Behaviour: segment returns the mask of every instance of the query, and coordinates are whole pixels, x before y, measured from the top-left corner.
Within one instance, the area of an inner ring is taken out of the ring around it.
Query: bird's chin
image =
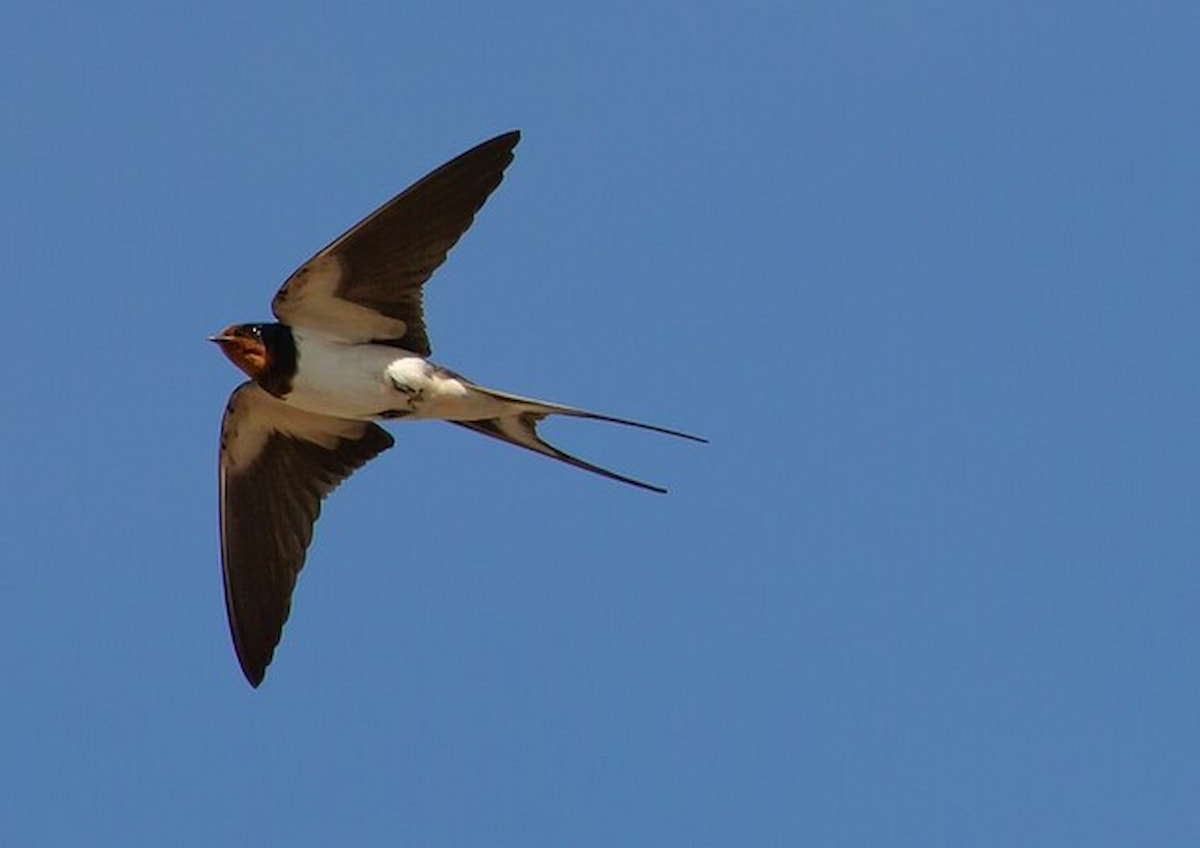
[[[249,377],[254,378],[262,374],[267,366],[267,359],[265,347],[259,341],[233,336],[226,336],[222,335],[210,339],[218,345],[224,355],[238,368]]]

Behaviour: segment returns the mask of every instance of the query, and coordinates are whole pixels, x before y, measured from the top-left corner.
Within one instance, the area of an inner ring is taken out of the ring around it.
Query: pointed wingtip
[[[257,689],[265,679],[266,670],[273,656],[273,650],[264,658],[250,656],[235,636],[234,643],[235,652],[239,666],[246,680],[253,688]]]
[[[520,141],[522,134],[519,129],[514,129],[509,131],[501,133],[477,145],[467,153],[471,153],[489,148],[503,148],[511,152]]]
[[[256,668],[251,668],[243,665],[242,669],[247,682],[255,689],[259,688],[265,677],[265,667],[260,669]]]

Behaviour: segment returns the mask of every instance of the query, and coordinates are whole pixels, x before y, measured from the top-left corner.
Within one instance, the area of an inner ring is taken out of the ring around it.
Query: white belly
[[[440,368],[417,355],[390,346],[346,344],[307,334],[293,327],[297,350],[297,372],[285,401],[312,412],[344,418],[361,419],[412,417],[458,420],[476,420],[497,415],[503,406],[499,401],[473,388],[470,383]]]

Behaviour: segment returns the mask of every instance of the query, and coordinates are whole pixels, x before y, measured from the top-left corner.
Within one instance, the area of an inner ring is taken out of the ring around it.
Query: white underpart
[[[299,408],[326,415],[363,420],[375,418],[387,413],[402,414],[415,418],[459,420],[478,420],[501,415],[509,405],[487,393],[477,390],[468,382],[447,373],[418,355],[391,346],[347,343],[309,330],[292,327],[298,358],[297,374],[284,401]]]

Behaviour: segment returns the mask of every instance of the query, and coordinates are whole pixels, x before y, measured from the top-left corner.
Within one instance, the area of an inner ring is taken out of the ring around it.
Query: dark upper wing
[[[223,418],[219,461],[221,541],[226,607],[235,648],[245,676],[254,687],[261,683],[289,613],[291,595],[303,563],[323,498],[364,463],[394,444],[391,435],[372,423],[322,416],[295,409],[274,398],[250,381],[233,392]]]
[[[274,313],[283,323],[317,329],[352,342],[387,341],[426,357],[431,350],[423,318],[422,287],[472,222],[475,214],[500,182],[521,135],[514,130],[483,143],[443,165],[379,208],[304,264],[284,284],[271,303]]]

